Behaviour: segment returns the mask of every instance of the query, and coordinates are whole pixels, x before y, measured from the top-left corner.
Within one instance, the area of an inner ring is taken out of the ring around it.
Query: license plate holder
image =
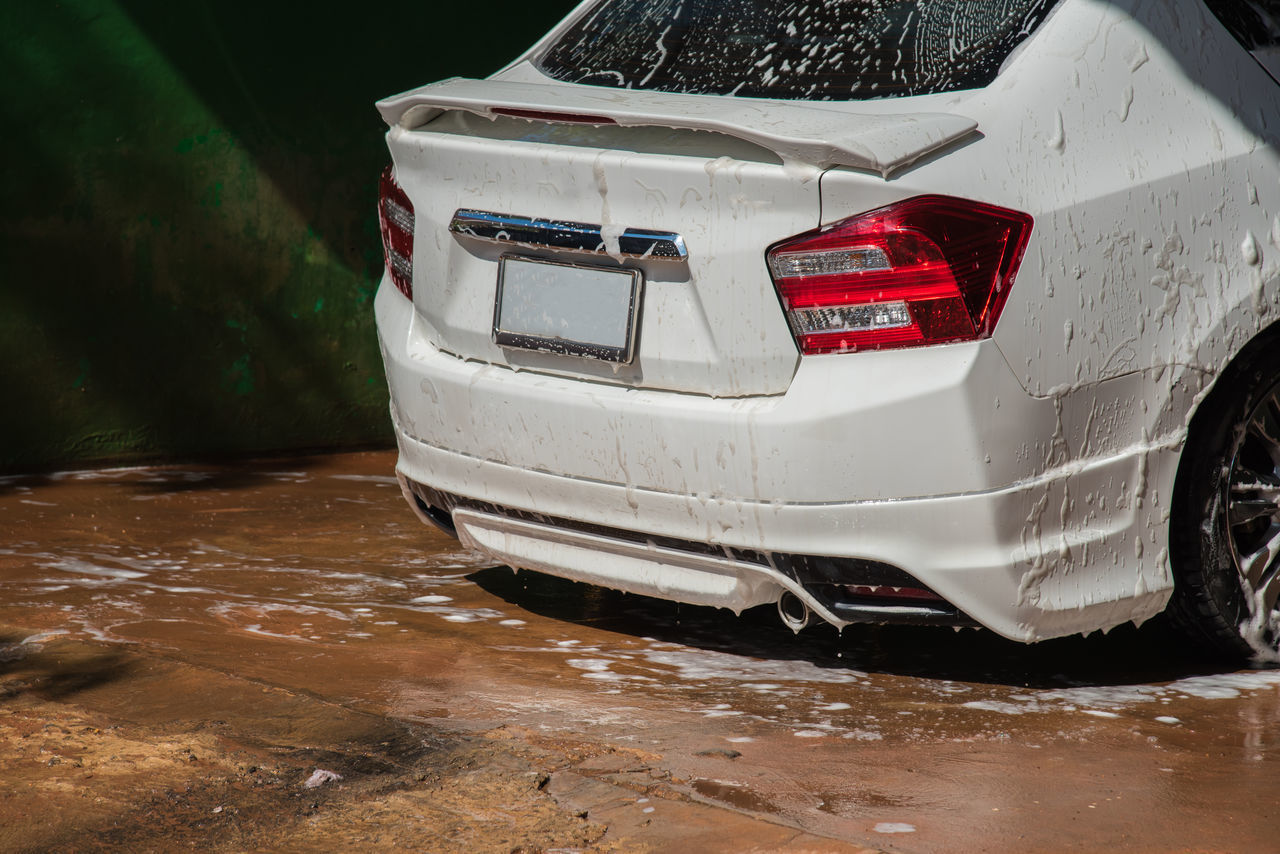
[[[562,354],[624,364],[634,361],[639,312],[644,280],[640,270],[625,268],[606,268],[512,255],[500,257],[491,340],[503,347]]]

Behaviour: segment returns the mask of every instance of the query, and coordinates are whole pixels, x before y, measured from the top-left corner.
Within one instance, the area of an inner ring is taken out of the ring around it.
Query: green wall
[[[572,7],[573,2],[458,4],[408,3],[145,2],[141,0],[15,0],[0,5],[0,130],[5,162],[0,183],[0,471],[54,467],[98,461],[203,456],[390,443],[386,396],[372,319],[372,299],[382,267],[375,212],[377,176],[387,161],[375,99],[445,76],[486,76],[514,57]]]

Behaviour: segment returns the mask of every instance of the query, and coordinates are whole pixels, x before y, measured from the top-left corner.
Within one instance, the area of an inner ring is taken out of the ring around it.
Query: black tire
[[[1170,521],[1170,555],[1176,587],[1168,609],[1172,621],[1198,645],[1233,658],[1275,658],[1277,643],[1276,595],[1280,589],[1280,348],[1272,337],[1252,344],[1226,369],[1193,418],[1176,479]]]

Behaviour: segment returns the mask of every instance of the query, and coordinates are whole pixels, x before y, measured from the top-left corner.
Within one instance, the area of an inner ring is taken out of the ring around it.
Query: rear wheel
[[[1247,350],[1224,374],[1194,417],[1176,482],[1171,523],[1171,555],[1176,584],[1169,614],[1185,631],[1219,651],[1235,657],[1263,656],[1275,658],[1278,637],[1276,608],[1280,592],[1280,358],[1274,345]]]

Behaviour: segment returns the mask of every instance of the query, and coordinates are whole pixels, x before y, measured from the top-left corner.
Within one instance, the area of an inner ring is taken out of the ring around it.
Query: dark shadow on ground
[[[170,494],[207,491],[216,492],[249,489],[278,481],[281,477],[294,474],[307,476],[312,469],[324,463],[325,456],[312,454],[277,458],[243,460],[233,464],[225,463],[196,462],[164,466],[135,467],[56,473],[40,473],[0,477],[0,496],[36,490],[67,480],[90,479],[96,484],[106,484],[132,494]]]
[[[1045,689],[1090,686],[1114,686],[1168,682],[1194,675],[1229,672],[1236,668],[1195,651],[1159,617],[1138,628],[1127,624],[1108,633],[1057,639],[1029,645],[1007,640],[987,630],[890,626],[848,626],[840,633],[827,624],[814,624],[797,635],[781,624],[773,606],[761,606],[737,616],[726,610],[686,605],[594,587],[533,572],[512,573],[506,566],[477,571],[467,577],[481,588],[511,604],[542,616],[632,636],[763,659],[802,661],[824,668],[845,669],[927,678]]]
[[[134,666],[123,653],[116,651],[78,650],[72,654],[58,654],[45,651],[38,646],[23,643],[24,637],[13,635],[0,635],[0,702],[12,699],[23,694],[30,693],[47,700],[65,699],[83,691],[125,678],[130,674]]]

